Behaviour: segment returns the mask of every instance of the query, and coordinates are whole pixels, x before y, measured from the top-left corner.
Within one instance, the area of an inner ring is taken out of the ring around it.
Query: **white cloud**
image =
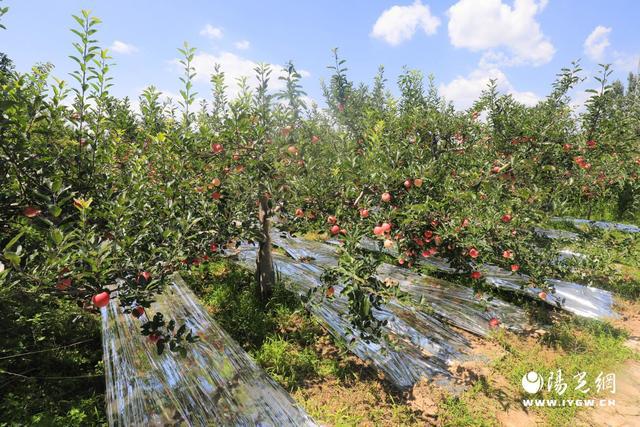
[[[488,84],[491,79],[495,79],[497,84],[498,90],[512,95],[514,99],[526,105],[534,105],[541,99],[534,93],[529,91],[521,92],[516,90],[503,72],[497,68],[486,69],[480,68],[471,72],[467,77],[459,76],[454,79],[449,84],[441,84],[439,88],[440,93],[448,100],[452,101],[456,108],[463,110],[470,107],[480,96],[482,91],[486,89]]]
[[[378,18],[373,27],[371,34],[372,37],[381,39],[393,46],[397,45],[412,38],[419,26],[427,35],[435,34],[440,23],[440,19],[432,15],[428,6],[422,4],[420,0],[416,0],[411,6],[400,6],[396,5],[384,11]]]
[[[460,0],[447,11],[449,17],[448,30],[450,40],[453,46],[477,51],[506,48],[511,56],[507,56],[504,52],[488,52],[489,58],[485,62],[493,64],[510,65],[530,64],[539,65],[549,62],[555,53],[555,48],[544,34],[535,18],[546,6],[547,0],[515,0],[512,6],[505,4],[500,0]]]
[[[119,54],[123,54],[128,55],[138,52],[138,48],[136,46],[117,40],[115,40],[109,48],[109,50]]]
[[[631,54],[615,51],[613,53],[613,68],[618,71],[627,72],[637,72],[640,68],[640,54]]]
[[[592,61],[600,61],[603,59],[605,50],[610,44],[608,37],[612,29],[609,27],[598,25],[585,40],[584,45],[584,52]]]
[[[219,39],[223,37],[223,33],[221,28],[214,27],[210,24],[208,24],[200,31],[200,35],[204,36],[211,39]]]
[[[247,40],[242,40],[234,43],[234,45],[237,49],[244,50],[248,49],[250,46],[250,42]]]

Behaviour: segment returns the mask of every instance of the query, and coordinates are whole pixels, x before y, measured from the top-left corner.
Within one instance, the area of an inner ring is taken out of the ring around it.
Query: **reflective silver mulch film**
[[[640,227],[635,225],[629,224],[615,223],[604,221],[581,219],[566,217],[554,217],[551,221],[558,222],[566,222],[570,223],[574,225],[585,225],[598,228],[609,230],[615,230],[623,232],[632,233],[640,233]]]
[[[453,391],[456,387],[447,368],[454,362],[469,360],[470,343],[453,326],[484,337],[490,331],[489,320],[493,317],[499,318],[504,327],[519,331],[527,321],[525,313],[520,308],[497,299],[489,301],[478,299],[471,289],[441,280],[421,276],[384,263],[377,270],[378,280],[391,280],[414,299],[406,302],[393,299],[372,314],[378,319],[389,321],[383,329],[383,338],[378,342],[368,342],[360,337],[359,331],[354,331],[348,316],[348,300],[340,294],[341,288],[337,287],[333,298],[324,298],[316,293],[307,305],[310,312],[319,319],[332,334],[347,343],[350,350],[361,359],[371,361],[374,367],[384,373],[386,378],[399,388],[410,388],[422,377],[432,378],[439,384]],[[273,253],[275,268],[291,291],[303,296],[309,290],[321,285],[321,276],[325,267],[337,265],[336,247],[325,243],[309,241],[274,232],[272,238],[275,245],[285,250],[289,256]],[[255,268],[256,248],[250,245],[240,246],[238,254],[240,262],[250,268]]]
[[[600,319],[615,318],[620,317],[613,309],[613,296],[609,291],[576,283],[554,279],[546,279],[547,284],[554,288],[555,293],[547,293],[544,302],[550,305],[581,316]],[[478,268],[483,273],[486,283],[502,290],[516,293],[540,300],[540,293],[542,289],[529,286],[527,276],[507,271],[496,266],[483,265]],[[432,256],[427,258],[422,258],[418,262],[448,273],[454,273],[459,272],[444,259]],[[366,238],[360,243],[365,249],[379,251],[379,244],[374,240]],[[583,255],[566,251],[560,254],[560,259],[570,257],[582,257]],[[382,250],[394,256],[394,252],[383,249]]]
[[[200,337],[200,341],[190,344],[185,358],[167,350],[161,355],[157,355],[155,345],[140,333],[141,320],[123,312],[115,299],[102,310],[103,341],[106,387],[107,414],[110,426],[137,426],[176,425],[201,426],[218,425],[249,426],[314,426],[314,422],[275,381],[274,382],[210,316],[181,278],[176,275],[172,283],[152,306],[152,310],[162,312],[167,320],[173,318],[179,322],[186,321],[188,328]]]

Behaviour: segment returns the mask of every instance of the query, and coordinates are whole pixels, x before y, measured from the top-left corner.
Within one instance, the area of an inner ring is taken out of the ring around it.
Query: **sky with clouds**
[[[70,15],[88,8],[102,20],[98,36],[102,46],[109,48],[116,66],[112,69],[115,80],[114,95],[136,98],[145,86],[152,84],[169,95],[179,91],[178,48],[186,41],[198,48],[194,64],[198,73],[196,88],[203,99],[210,96],[209,78],[215,63],[220,64],[230,80],[242,76],[251,76],[258,61],[273,64],[274,75],[282,70],[282,65],[291,59],[303,75],[303,85],[311,99],[322,100],[320,81],[328,79],[332,48],[337,47],[347,62],[349,78],[358,82],[370,83],[379,65],[384,65],[390,88],[395,89],[395,82],[403,66],[434,74],[440,91],[460,109],[468,107],[484,88],[489,79],[496,79],[501,90],[528,104],[533,104],[547,94],[556,74],[579,58],[586,78],[594,75],[598,63],[613,63],[616,77],[625,79],[628,72],[637,70],[640,53],[638,22],[640,3],[636,0],[448,0],[382,1],[368,0],[307,2],[278,0],[271,1],[159,0],[83,0],[5,0],[2,4],[11,7],[3,22],[8,29],[0,32],[0,50],[12,57],[19,71],[25,71],[36,62],[51,62],[57,67],[53,74],[64,79],[73,68],[71,59],[73,36],[69,29],[74,23]],[[582,91],[595,83],[589,78],[575,95],[577,100],[583,99]],[[273,77],[274,88],[282,85]]]

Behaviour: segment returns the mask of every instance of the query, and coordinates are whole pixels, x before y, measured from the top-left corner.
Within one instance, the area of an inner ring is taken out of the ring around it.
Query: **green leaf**
[[[56,245],[60,245],[60,244],[63,240],[63,234],[61,230],[57,228],[53,228],[50,233],[51,238]]]
[[[48,208],[49,213],[54,217],[57,218],[62,213],[62,209],[59,206],[55,205],[49,205]]]
[[[5,245],[4,250],[5,251],[9,251],[17,242],[22,236],[24,233],[24,231],[23,231],[19,233]]]
[[[21,257],[17,253],[13,252],[5,251],[3,255],[5,259],[6,259],[16,268],[20,267]]]

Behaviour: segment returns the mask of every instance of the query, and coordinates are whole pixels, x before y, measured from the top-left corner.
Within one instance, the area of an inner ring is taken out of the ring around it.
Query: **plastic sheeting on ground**
[[[609,230],[615,230],[623,232],[632,233],[640,233],[640,227],[635,225],[629,224],[616,223],[604,221],[581,219],[566,217],[553,217],[551,221],[558,222],[567,222],[577,226],[581,225],[585,225],[598,228]]]
[[[420,276],[387,264],[379,267],[377,274],[380,280],[391,279],[396,281],[401,290],[406,292],[415,300],[406,302],[393,299],[380,308],[373,311],[374,318],[389,321],[383,328],[383,338],[377,342],[368,342],[360,337],[359,332],[354,330],[349,320],[348,300],[340,294],[341,287],[336,287],[334,297],[327,299],[316,293],[307,305],[308,310],[323,323],[330,333],[347,343],[350,351],[360,358],[371,362],[375,368],[383,372],[388,380],[401,389],[412,387],[421,377],[429,377],[442,386],[454,391],[456,387],[448,368],[453,362],[461,362],[469,359],[470,342],[451,325],[482,336],[486,335],[490,329],[488,322],[493,316],[500,319],[505,327],[520,331],[526,320],[526,314],[519,308],[499,300],[483,301],[477,299],[471,289],[444,281]],[[290,290],[300,295],[306,295],[308,290],[321,286],[321,276],[325,268],[337,265],[336,247],[325,243],[305,240],[274,232],[272,238],[275,245],[285,250],[290,257],[273,253],[275,268]],[[240,246],[239,260],[249,268],[255,268],[256,247],[249,245]]]
[[[535,228],[534,231],[539,235],[551,239],[577,240],[580,237],[579,234],[573,232],[562,230],[551,229]]]
[[[187,328],[201,337],[198,342],[189,345],[186,358],[167,350],[161,355],[157,355],[155,345],[140,333],[141,320],[123,312],[115,300],[102,310],[103,340],[106,387],[107,413],[110,426],[207,426],[211,425],[240,426],[313,426],[314,422],[276,382],[272,380],[210,316],[179,276],[174,276],[173,282],[152,306],[152,310],[163,312],[166,321],[175,318],[179,325],[186,320]]]
[[[576,283],[554,279],[546,279],[546,283],[554,289],[555,293],[547,293],[544,302],[553,306],[584,317],[602,319],[617,318],[618,314],[613,309],[613,296],[609,291]],[[515,293],[539,300],[542,289],[528,286],[528,276],[520,274],[509,272],[496,266],[484,265],[477,268],[482,272],[487,284],[502,290]],[[419,263],[428,265],[438,270],[449,273],[459,272],[444,259],[432,256],[431,257],[419,259]],[[376,241],[365,237],[360,244],[367,250],[380,251],[395,255],[393,251],[381,249]],[[563,255],[569,257],[569,251]],[[580,256],[580,254],[572,254],[572,256]]]

